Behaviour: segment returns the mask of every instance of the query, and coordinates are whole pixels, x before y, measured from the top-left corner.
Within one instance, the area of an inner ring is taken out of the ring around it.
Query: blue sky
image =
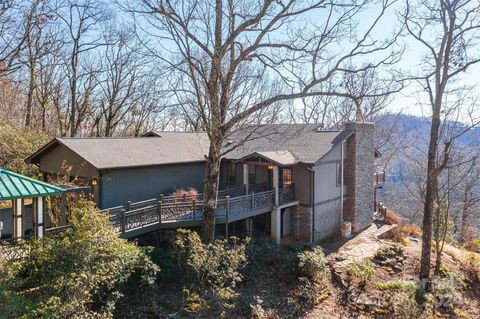
[[[426,95],[419,93],[419,87],[416,85],[410,85],[395,97],[387,109],[394,112],[401,111],[414,115],[429,115],[429,111],[428,107],[422,107],[422,102],[426,101]],[[416,41],[409,37],[402,37],[400,39],[406,47],[406,51],[397,67],[402,70],[404,74],[416,74],[423,56],[425,52],[423,47]],[[406,0],[399,0],[395,5],[388,10],[386,14],[379,23],[374,33],[375,38],[381,39],[390,36],[399,25],[397,14],[404,6]],[[459,82],[469,86],[480,85],[480,65],[476,65],[468,70],[468,71]],[[364,12],[358,17],[360,22],[360,28],[368,26],[376,17],[379,11],[379,7],[377,6]],[[480,95],[480,90],[478,86],[473,93]]]

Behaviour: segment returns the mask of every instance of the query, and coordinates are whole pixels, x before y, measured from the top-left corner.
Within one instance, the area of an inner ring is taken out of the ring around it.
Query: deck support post
[[[249,178],[248,165],[249,164],[245,163],[243,165],[243,183],[245,190],[245,194],[248,194],[249,192]]]
[[[276,206],[274,206],[272,211],[271,214],[271,236],[272,240],[274,240],[277,245],[280,245],[281,241],[281,209]]]
[[[277,206],[279,205],[279,192],[278,194],[279,188],[279,167],[277,166],[273,166],[273,180],[274,198],[274,205]]]
[[[36,238],[43,238],[44,236],[44,212],[43,197],[38,197],[33,199],[33,202],[32,213],[34,217],[34,222],[33,226],[34,232]]]
[[[225,199],[226,199],[226,215],[225,232],[225,236],[227,240],[229,235],[228,232],[229,219],[230,207],[230,197],[228,194]]]

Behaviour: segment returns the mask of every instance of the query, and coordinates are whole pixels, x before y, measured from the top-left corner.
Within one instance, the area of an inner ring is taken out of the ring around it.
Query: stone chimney
[[[374,141],[374,123],[362,122],[345,122],[345,130],[349,130],[355,133],[347,139],[344,163],[345,193],[345,198],[343,212],[343,219],[352,223],[352,230],[356,232],[364,229],[373,223],[374,207]]]

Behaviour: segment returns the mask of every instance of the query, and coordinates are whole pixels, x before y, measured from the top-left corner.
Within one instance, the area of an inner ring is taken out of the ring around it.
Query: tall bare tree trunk
[[[424,213],[423,219],[422,248],[421,258],[420,279],[428,283],[429,283],[431,263],[430,265],[431,255],[432,227],[434,206],[438,185],[438,174],[436,164],[436,158],[438,146],[438,142],[439,130],[441,122],[440,117],[440,104],[437,104],[433,109],[431,128],[430,140],[428,153],[427,180],[425,200]],[[429,290],[429,285],[427,285],[426,290]],[[437,101],[442,101],[440,97]]]
[[[207,162],[204,189],[204,218],[202,226],[202,237],[203,241],[209,243],[214,240],[215,230],[215,214],[217,206],[217,197],[219,178],[219,173],[221,161],[221,151],[222,139],[219,138],[214,141],[211,141]]]

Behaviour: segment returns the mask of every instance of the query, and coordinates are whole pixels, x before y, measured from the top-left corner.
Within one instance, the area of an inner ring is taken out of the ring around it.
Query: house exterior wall
[[[42,173],[51,173],[55,174],[59,173],[66,172],[66,168],[71,167],[70,175],[74,177],[95,178],[99,177],[97,169],[74,152],[62,145],[59,145],[44,155],[40,160],[39,168]]]
[[[298,164],[292,167],[292,181],[295,186],[295,196],[298,201],[300,205],[311,206],[312,201],[311,200],[311,178],[312,174],[309,169],[310,167],[306,165],[302,164]]]
[[[341,148],[343,144],[339,143],[319,161],[313,166],[314,174],[314,206],[313,210],[314,216],[314,241],[316,242],[333,235],[340,229],[342,221],[341,206],[341,186],[337,184],[337,164],[341,163]]]
[[[169,165],[159,166],[117,169],[104,172],[101,177],[101,199],[99,205],[103,208],[125,205],[129,201],[140,201],[157,197],[161,194],[167,194],[176,189],[181,188],[192,187],[196,188],[199,192],[203,192],[203,184],[205,172],[205,163],[191,163],[187,164]]]

